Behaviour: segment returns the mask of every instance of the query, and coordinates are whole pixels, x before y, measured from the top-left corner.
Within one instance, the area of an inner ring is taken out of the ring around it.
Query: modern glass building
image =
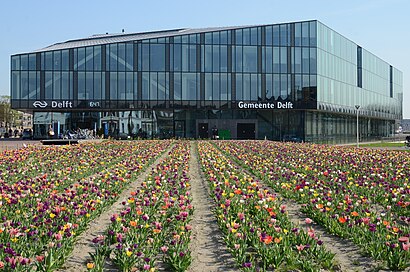
[[[69,129],[86,128],[101,131],[107,135],[111,133],[122,133],[162,138],[176,137],[205,138],[211,137],[212,129],[216,127],[221,138],[246,139],[300,140],[327,143],[354,142],[356,138],[356,116],[358,112],[360,125],[359,130],[361,140],[369,140],[386,136],[393,133],[396,120],[402,119],[402,73],[394,67],[318,21],[305,21],[280,24],[196,29],[179,29],[140,33],[103,34],[55,44],[36,51],[11,56],[11,101],[13,109],[34,112],[34,135],[38,138],[46,137],[48,126],[61,133]],[[357,113],[355,105],[360,106]]]

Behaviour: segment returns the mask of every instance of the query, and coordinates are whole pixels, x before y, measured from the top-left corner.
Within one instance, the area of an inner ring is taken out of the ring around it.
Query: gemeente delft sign
[[[239,101],[238,104],[238,108],[241,109],[293,109],[293,103],[291,102],[283,102],[279,101],[271,102],[247,102]]]
[[[47,108],[58,109],[69,109],[74,108],[73,103],[74,102],[70,101],[66,100],[67,101],[52,101],[49,103],[46,102],[48,101],[36,101],[32,104],[34,108],[39,108],[43,109]],[[100,106],[100,102],[96,101],[90,101],[89,100],[88,105],[90,108],[99,108]]]

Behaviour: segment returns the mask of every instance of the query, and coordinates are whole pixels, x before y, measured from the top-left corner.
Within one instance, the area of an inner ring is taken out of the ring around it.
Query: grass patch
[[[392,142],[394,143],[388,142],[382,142],[380,143],[363,144],[360,144],[361,147],[404,147],[405,145],[405,143],[397,142]]]

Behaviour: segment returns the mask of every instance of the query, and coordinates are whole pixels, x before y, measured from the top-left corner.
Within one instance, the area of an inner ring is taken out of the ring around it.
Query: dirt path
[[[118,213],[122,210],[124,206],[121,203],[129,196],[131,192],[136,190],[147,177],[150,172],[152,167],[159,163],[161,159],[166,157],[171,147],[170,147],[156,160],[134,181],[130,184],[127,189],[122,192],[117,201],[92,222],[90,224],[89,228],[78,237],[77,238],[77,242],[71,255],[63,266],[57,271],[77,272],[82,271],[86,271],[86,263],[91,260],[89,254],[94,251],[92,240],[99,235],[103,235],[105,231],[111,223],[110,219],[113,214]],[[105,271],[120,271],[113,268]]]
[[[192,257],[192,263],[188,271],[191,272],[199,272],[204,271],[208,272],[225,271],[237,271],[234,267],[235,263],[230,254],[222,239],[222,234],[219,229],[215,218],[211,211],[212,205],[211,200],[209,197],[209,190],[205,180],[201,176],[201,171],[199,167],[199,163],[197,150],[195,142],[192,142],[189,169],[191,184],[191,192],[193,199],[194,212],[192,222],[191,220],[192,230],[192,240],[190,245]]]

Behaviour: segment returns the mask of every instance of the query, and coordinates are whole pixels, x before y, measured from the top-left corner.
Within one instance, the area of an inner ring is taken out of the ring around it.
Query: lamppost
[[[356,111],[356,132],[357,140],[356,138],[357,142],[356,146],[358,149],[359,145],[359,111],[360,105],[355,105]]]

